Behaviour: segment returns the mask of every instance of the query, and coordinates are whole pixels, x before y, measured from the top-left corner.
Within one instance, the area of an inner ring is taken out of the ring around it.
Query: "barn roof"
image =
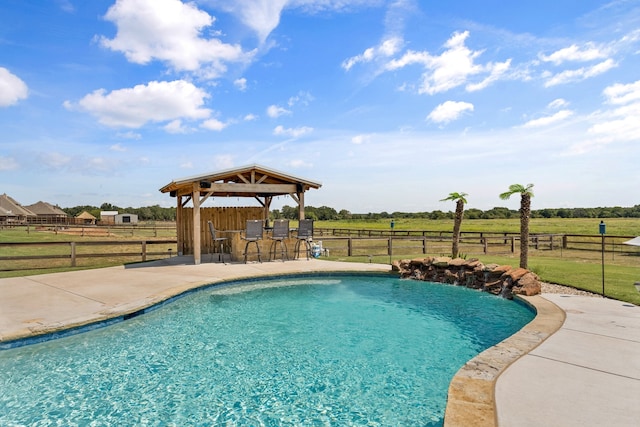
[[[85,210],[86,211],[84,211],[76,216],[76,218],[83,219],[96,220],[97,218]]]
[[[67,213],[56,207],[46,202],[40,201],[32,205],[26,206],[27,209],[37,215],[56,216],[68,216]]]
[[[172,196],[191,195],[194,190],[194,184],[199,185],[201,194],[212,194],[218,196],[263,197],[284,195],[306,191],[311,188],[316,189],[322,187],[320,183],[255,164],[246,166],[176,179],[160,189],[162,193],[170,192]]]
[[[2,194],[0,197],[0,207],[3,209],[4,215],[10,214],[14,216],[26,216],[30,217],[37,216],[32,212],[24,207],[17,202],[6,194]]]

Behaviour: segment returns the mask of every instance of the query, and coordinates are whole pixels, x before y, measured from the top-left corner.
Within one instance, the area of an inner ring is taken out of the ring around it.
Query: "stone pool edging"
[[[495,388],[498,378],[509,366],[534,349],[561,328],[566,318],[566,313],[556,305],[541,296],[515,296],[520,300],[533,307],[536,311],[536,317],[516,333],[494,346],[489,348],[467,362],[454,376],[449,386],[444,422],[444,427],[494,427],[498,426],[498,420],[495,399]]]

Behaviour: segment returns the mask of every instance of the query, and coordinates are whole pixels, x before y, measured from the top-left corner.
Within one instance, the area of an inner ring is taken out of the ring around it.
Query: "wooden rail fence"
[[[76,267],[78,259],[108,257],[115,258],[120,257],[143,261],[147,261],[150,257],[161,258],[177,255],[177,241],[174,237],[167,239],[141,239],[90,241],[38,242],[0,242],[0,271],[27,270],[38,268],[51,268],[44,265],[35,267],[31,264],[23,261],[42,260],[69,260],[70,267]],[[322,242],[323,255],[352,257],[395,256],[426,254],[449,254],[451,249],[451,233],[436,231],[400,231],[337,229],[316,229],[314,235],[314,243]],[[605,252],[613,255],[618,254],[640,255],[640,248],[621,244],[636,236],[608,236],[590,235],[535,234],[530,236],[530,248],[542,251],[601,251],[604,243]],[[485,254],[501,255],[514,253],[519,250],[519,233],[499,233],[465,232],[461,236],[460,247],[461,253],[466,256]]]
[[[115,257],[134,258],[144,262],[150,257],[169,257],[176,254],[174,248],[176,244],[176,239],[166,239],[162,240],[147,240],[135,241],[131,240],[121,241],[79,241],[57,242],[0,242],[0,253],[12,253],[12,255],[0,255],[0,271],[7,271],[29,269],[33,269],[33,266],[14,267],[7,265],[7,261],[53,260],[68,259],[71,267],[77,267],[77,259],[86,258]],[[84,252],[79,249],[91,247],[99,247],[103,248],[107,246],[118,246],[119,251],[103,251]],[[159,250],[156,245],[171,245],[168,249]],[[15,254],[24,248],[31,255]],[[132,250],[124,251],[122,247],[130,247]],[[39,251],[37,255],[32,254]]]

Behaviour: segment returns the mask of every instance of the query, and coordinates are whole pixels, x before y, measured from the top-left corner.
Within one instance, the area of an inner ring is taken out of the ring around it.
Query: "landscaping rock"
[[[514,294],[531,296],[541,294],[541,284],[537,275],[525,268],[516,268],[506,265],[491,264],[485,265],[477,259],[465,260],[460,258],[452,259],[448,257],[428,257],[423,259],[401,260],[392,262],[392,269],[399,272],[402,278],[452,284],[478,289],[511,299]]]

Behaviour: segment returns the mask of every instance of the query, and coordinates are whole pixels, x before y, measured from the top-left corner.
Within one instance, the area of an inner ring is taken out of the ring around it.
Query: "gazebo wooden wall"
[[[238,232],[245,229],[247,220],[252,219],[257,219],[264,220],[264,209],[261,207],[208,207],[200,209],[200,241],[203,254],[212,252],[212,241],[207,223],[211,220],[216,230],[220,233],[220,237],[231,237],[230,233],[234,232]],[[185,255],[192,255],[194,251],[193,236],[192,232],[193,228],[193,208],[183,208],[183,218],[178,224],[178,241],[183,243],[182,248],[177,248]]]

